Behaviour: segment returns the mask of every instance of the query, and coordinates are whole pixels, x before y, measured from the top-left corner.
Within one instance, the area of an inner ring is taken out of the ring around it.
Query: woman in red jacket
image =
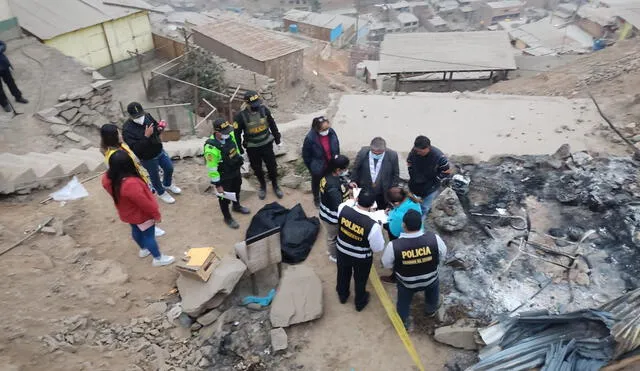
[[[140,246],[139,255],[142,259],[149,255],[153,256],[152,266],[165,266],[174,262],[174,257],[161,254],[155,238],[155,223],[161,221],[161,217],[158,204],[151,191],[138,172],[133,161],[127,152],[123,150],[118,150],[109,157],[109,169],[102,179],[103,188],[112,196],[121,221],[131,224],[133,240]]]

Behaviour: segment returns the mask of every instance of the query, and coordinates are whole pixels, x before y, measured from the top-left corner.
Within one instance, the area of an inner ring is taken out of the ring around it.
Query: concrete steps
[[[9,153],[0,153],[0,194],[25,193],[36,188],[51,188],[75,175],[105,171],[106,167],[103,156],[97,147],[83,150],[73,148],[66,152],[40,153],[32,152],[22,155],[17,155]],[[199,138],[165,143],[164,148],[172,159],[180,159],[203,155],[203,149],[206,138]]]

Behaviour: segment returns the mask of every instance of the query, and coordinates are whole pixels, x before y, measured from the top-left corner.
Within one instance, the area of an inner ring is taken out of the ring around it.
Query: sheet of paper
[[[372,218],[382,224],[384,224],[388,222],[388,217],[384,210],[378,210],[376,211],[371,213]]]
[[[234,192],[230,192],[224,191],[225,192],[221,193],[216,192],[216,196],[221,197],[230,201],[235,202],[237,201],[236,195]]]

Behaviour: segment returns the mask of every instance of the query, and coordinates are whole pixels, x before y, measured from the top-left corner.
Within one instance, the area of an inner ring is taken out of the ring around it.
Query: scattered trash
[[[74,176],[64,187],[59,190],[55,192],[50,194],[53,200],[58,201],[66,201],[75,200],[86,197],[89,195],[85,187],[80,183],[78,179]]]

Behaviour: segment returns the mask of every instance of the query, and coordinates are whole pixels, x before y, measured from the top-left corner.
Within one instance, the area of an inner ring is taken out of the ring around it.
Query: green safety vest
[[[217,140],[213,134],[205,143],[204,148],[204,155],[209,177],[215,182],[231,178],[240,175],[240,169],[243,163],[242,157],[239,152],[233,131],[224,144]]]

